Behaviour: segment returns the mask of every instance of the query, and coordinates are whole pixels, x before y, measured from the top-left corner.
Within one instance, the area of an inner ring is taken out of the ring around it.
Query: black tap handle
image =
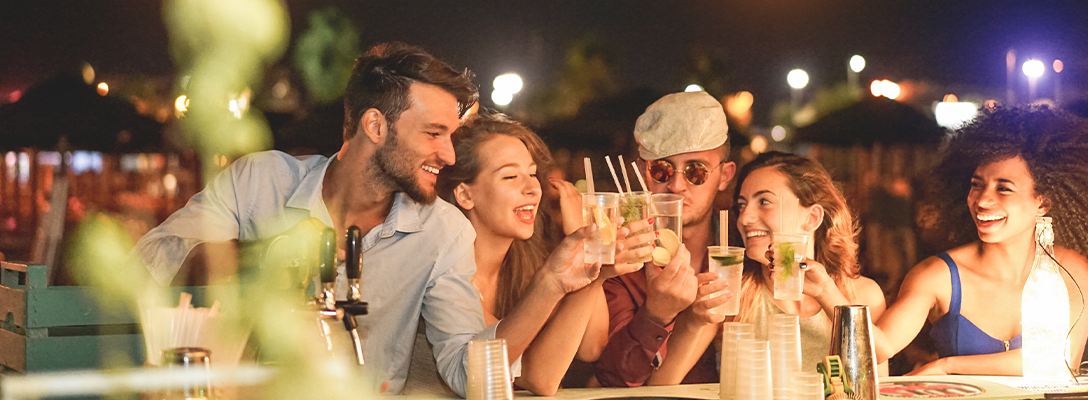
[[[331,228],[326,228],[322,233],[319,244],[319,266],[320,282],[327,283],[335,282],[336,270],[336,259],[337,243],[335,237],[335,231]]]
[[[346,249],[346,273],[348,279],[361,279],[363,255],[362,256],[361,230],[356,226],[352,226],[347,230]]]

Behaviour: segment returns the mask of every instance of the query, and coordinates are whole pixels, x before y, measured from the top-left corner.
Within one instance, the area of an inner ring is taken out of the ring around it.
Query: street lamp
[[[792,117],[795,118],[800,106],[802,94],[802,90],[806,87],[809,81],[809,76],[804,70],[798,69],[792,69],[787,76],[787,82],[792,89],[791,92],[791,105]]]
[[[1028,78],[1029,88],[1029,102],[1033,102],[1035,99],[1037,79],[1042,76],[1045,70],[1045,66],[1040,60],[1030,59],[1024,63],[1022,69],[1024,73]]]
[[[865,59],[859,55],[853,55],[848,62],[848,69],[847,73],[848,77],[848,82],[851,88],[857,88],[859,83],[859,73],[865,68],[866,64]]]

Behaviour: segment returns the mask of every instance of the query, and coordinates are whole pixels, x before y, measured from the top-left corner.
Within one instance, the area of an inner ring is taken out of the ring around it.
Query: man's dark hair
[[[478,96],[474,81],[474,75],[469,71],[458,72],[444,62],[436,58],[421,48],[397,42],[391,42],[375,46],[356,60],[344,96],[345,117],[344,124],[344,141],[354,136],[363,112],[373,107],[382,113],[390,125],[396,122],[402,112],[409,107],[409,89],[413,81],[436,86],[454,95],[459,104],[459,115],[463,115],[477,100]]]

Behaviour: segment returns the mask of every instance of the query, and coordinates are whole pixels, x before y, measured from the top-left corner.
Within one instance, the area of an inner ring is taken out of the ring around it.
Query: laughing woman
[[[540,395],[553,395],[575,356],[592,361],[595,355],[585,353],[607,339],[607,312],[601,283],[611,276],[635,270],[641,265],[621,264],[603,267],[582,265],[582,241],[593,227],[581,228],[581,196],[570,183],[563,181],[549,182],[558,193],[567,222],[564,231],[570,234],[549,254],[541,234],[543,222],[538,220],[537,208],[545,197],[537,174],[546,176],[552,162],[547,148],[535,134],[519,124],[500,116],[482,117],[453,134],[456,165],[444,168],[437,185],[438,195],[460,208],[471,222],[477,233],[474,249],[477,268],[473,281],[480,292],[486,324],[502,321],[496,336],[507,339],[512,359],[522,353],[521,375],[514,384]],[[624,241],[630,226],[617,231],[617,244]],[[617,259],[631,258],[618,245]],[[524,328],[512,329],[512,320],[535,322],[519,324]]]
[[[1054,259],[1060,264],[1069,300],[1069,323],[1080,320],[1069,332],[1071,365],[1078,365],[1088,332],[1081,316],[1083,303],[1080,289],[1088,286],[1088,261],[1083,255],[1088,245],[1088,121],[1043,107],[1000,109],[981,115],[975,122],[959,130],[951,139],[932,175],[933,205],[940,211],[936,231],[947,233],[950,250],[922,261],[905,276],[898,299],[877,322],[874,334],[878,360],[888,359],[913,340],[927,320],[933,324],[931,331],[940,358],[911,372],[917,375],[949,374],[1022,375],[1021,328],[1021,296],[1033,265],[1036,248],[1035,236],[1036,216],[1053,217]]]
[[[815,366],[830,352],[832,317],[835,304],[869,304],[872,317],[877,318],[884,310],[883,293],[875,282],[860,275],[857,260],[857,229],[845,200],[824,168],[814,161],[797,155],[770,151],[762,154],[742,168],[737,179],[735,204],[738,210],[737,227],[744,240],[747,259],[756,263],[746,262],[741,290],[741,310],[735,321],[754,323],[760,330],[774,314],[799,315],[800,324],[803,366],[806,371],[815,372]],[[774,282],[771,276],[774,263],[769,257],[773,232],[783,226],[783,219],[797,222],[797,229],[810,234],[814,257],[805,259],[801,267],[807,271],[817,269],[823,272],[824,283],[836,289],[824,291],[822,285],[805,284],[801,301],[773,299]]]

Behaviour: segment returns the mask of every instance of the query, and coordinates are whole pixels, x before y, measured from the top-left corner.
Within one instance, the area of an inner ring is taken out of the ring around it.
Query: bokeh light
[[[1041,61],[1033,59],[1030,59],[1024,63],[1022,69],[1025,75],[1029,77],[1036,78],[1041,77],[1045,71],[1045,67]]]
[[[865,68],[866,64],[865,60],[862,56],[858,55],[854,55],[850,58],[849,63],[850,69],[855,73],[859,73]]]
[[[506,106],[511,103],[513,98],[513,94],[505,91],[501,91],[496,89],[492,92],[491,97],[493,103],[499,106]]]
[[[684,91],[687,92],[695,92],[704,91],[703,87],[699,85],[695,84],[691,84],[686,87]]]
[[[512,73],[506,73],[508,74],[503,74],[496,77],[493,82],[494,90],[507,92],[511,94],[517,94],[523,87],[523,80],[518,74]]]
[[[939,102],[934,109],[934,114],[938,125],[948,129],[956,129],[973,120],[977,116],[978,110],[978,105],[968,102],[947,102]]]
[[[774,141],[779,142],[785,139],[786,135],[786,129],[781,126],[774,126],[771,131],[771,136]]]
[[[102,96],[106,96],[108,94],[109,90],[109,85],[105,82],[100,82],[97,86],[97,93]]]
[[[1064,68],[1064,64],[1060,59],[1056,59],[1053,63],[1053,69],[1055,73],[1060,73],[1062,72]]]
[[[898,84],[895,83],[888,80],[874,80],[871,84],[870,89],[874,97],[886,97],[894,100],[901,94],[901,90]]]
[[[787,81],[791,88],[796,89],[801,89],[807,86],[809,82],[809,78],[808,74],[804,70],[798,69],[794,69],[789,72],[787,76]]]
[[[759,154],[767,150],[768,143],[765,137],[760,135],[754,135],[749,146],[754,153]]]

